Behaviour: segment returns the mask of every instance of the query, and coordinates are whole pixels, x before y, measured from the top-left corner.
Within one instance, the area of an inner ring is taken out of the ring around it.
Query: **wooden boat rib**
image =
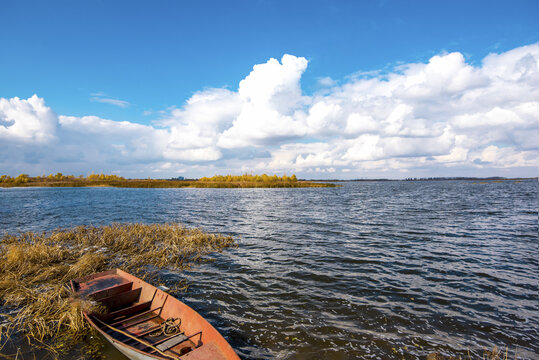
[[[232,348],[216,329],[194,310],[174,297],[134,276],[119,269],[112,270],[72,280],[71,285],[72,291],[80,296],[97,302],[103,308],[98,313],[82,312],[87,321],[121,352],[132,360],[160,359],[165,360],[177,359],[196,360],[240,360]]]

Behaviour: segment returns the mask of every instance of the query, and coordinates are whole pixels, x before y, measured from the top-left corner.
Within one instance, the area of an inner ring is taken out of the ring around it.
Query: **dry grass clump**
[[[100,227],[82,226],[70,229],[60,229],[47,233],[23,233],[17,236],[5,234],[0,241],[0,306],[17,310],[9,314],[0,314],[0,320],[5,317],[8,321],[0,325],[0,349],[14,332],[23,334],[33,344],[46,344],[51,351],[58,351],[70,343],[74,344],[88,334],[89,329],[81,314],[82,309],[91,308],[95,305],[83,299],[74,298],[66,285],[71,279],[113,268],[120,268],[144,279],[155,280],[159,270],[165,268],[179,270],[185,269],[202,260],[209,254],[236,245],[232,237],[207,233],[199,229],[187,228],[179,224],[114,224]]]
[[[505,348],[505,351],[501,349],[495,346],[490,350],[484,348],[482,357],[472,356],[468,350],[468,355],[464,357],[458,356],[445,356],[440,353],[436,352],[432,353],[427,356],[427,360],[471,360],[475,359],[488,360],[510,360],[509,355],[508,348]],[[517,355],[515,350],[515,359],[517,359]]]

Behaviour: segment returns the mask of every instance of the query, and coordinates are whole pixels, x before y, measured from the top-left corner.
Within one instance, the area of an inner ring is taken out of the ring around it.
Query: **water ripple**
[[[186,278],[192,283],[189,292],[178,295],[215,325],[243,357],[253,359],[418,359],[435,350],[466,356],[468,347],[474,351],[494,345],[516,347],[521,358],[539,358],[538,263],[538,183],[534,181],[475,184],[463,181],[435,181],[431,182],[375,182],[345,183],[343,187],[331,189],[119,189],[97,188],[67,189],[0,189],[0,225],[3,232],[40,231],[82,224],[100,225],[115,222],[166,222],[177,221],[211,231],[231,234],[240,239],[240,246],[189,272],[163,274],[168,282]]]

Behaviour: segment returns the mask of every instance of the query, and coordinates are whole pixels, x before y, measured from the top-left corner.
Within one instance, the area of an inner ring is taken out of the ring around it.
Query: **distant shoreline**
[[[433,178],[417,178],[395,179],[378,178],[376,179],[356,179],[344,180],[340,179],[314,180],[306,180],[306,181],[329,182],[354,182],[377,181],[464,181],[525,181],[538,180],[538,177],[520,178],[489,177],[484,178],[480,177],[437,177]]]
[[[241,175],[216,175],[210,178],[204,177],[197,179],[184,179],[183,177],[167,179],[127,179],[123,177],[115,175],[97,174],[93,173],[85,177],[82,175],[78,177],[59,173],[54,174],[32,177],[26,174],[21,174],[16,177],[5,175],[0,176],[0,187],[8,188],[15,187],[106,187],[129,188],[265,188],[332,187],[338,186],[332,183],[308,181],[298,181],[296,175],[289,176],[285,175],[279,177],[276,175],[270,176],[266,174],[258,175],[245,174]]]
[[[57,188],[64,187],[105,187],[128,188],[308,188],[321,188],[336,187],[336,185],[331,183],[314,181],[280,182],[268,183],[246,182],[204,182],[196,180],[156,180],[152,179],[116,180],[91,180],[93,181],[75,179],[66,181],[31,181],[24,183],[0,183],[0,187],[6,188],[47,187],[53,187]]]
[[[105,187],[128,188],[301,188],[314,187],[318,188],[341,187],[334,183],[353,182],[366,182],[421,181],[468,181],[491,182],[520,181],[537,181],[538,177],[526,178],[515,178],[493,177],[480,178],[478,177],[448,177],[426,178],[388,179],[383,178],[373,179],[353,179],[349,180],[337,179],[308,180],[304,179],[289,181],[276,180],[272,181],[253,181],[249,180],[229,181],[215,181],[206,178],[200,179],[188,179],[184,180],[172,179],[97,179],[77,178],[72,177],[59,180],[40,178],[28,178],[23,181],[18,181],[0,182],[0,188],[52,187],[58,188],[63,187]]]

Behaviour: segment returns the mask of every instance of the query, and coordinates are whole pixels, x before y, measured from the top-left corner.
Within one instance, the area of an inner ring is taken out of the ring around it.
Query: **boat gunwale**
[[[159,292],[166,295],[166,299],[170,298],[174,301],[184,306],[191,316],[198,317],[213,333],[211,336],[217,337],[218,341],[201,342],[201,339],[193,351],[202,346],[213,343],[219,350],[224,358],[238,360],[240,359],[234,350],[222,335],[203,317],[196,311],[189,306],[165,291],[148,283],[143,280],[120,269],[116,268],[98,273],[71,280],[70,283],[71,289],[75,294],[79,293],[81,283],[87,282],[108,275],[117,275],[129,281],[133,278],[137,279],[142,287],[146,286],[155,291],[154,296]],[[92,319],[90,313],[83,311],[83,315],[90,324],[96,330],[115,346],[126,348],[150,359],[166,360],[175,359],[180,360],[183,356],[192,353],[190,352],[181,356],[170,355],[170,357],[164,357],[160,355],[150,353],[139,349],[116,339],[110,335]],[[91,294],[83,294],[83,296],[91,296]],[[222,346],[229,347],[229,349],[222,348]],[[227,351],[230,354],[226,356]],[[195,333],[188,338],[197,334]],[[164,302],[161,306],[163,308]]]

